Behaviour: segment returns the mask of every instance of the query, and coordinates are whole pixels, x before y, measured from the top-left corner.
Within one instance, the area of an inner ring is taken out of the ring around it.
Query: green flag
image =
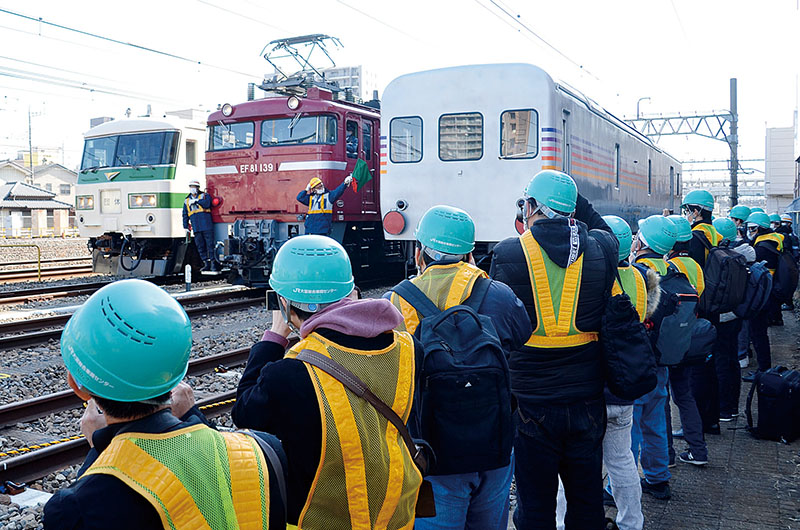
[[[365,161],[359,158],[354,169],[352,174],[353,180],[353,187],[354,191],[359,192],[367,182],[369,182],[373,178]]]

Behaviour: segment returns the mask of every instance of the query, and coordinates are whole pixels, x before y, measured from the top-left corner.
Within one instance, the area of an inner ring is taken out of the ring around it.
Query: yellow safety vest
[[[626,267],[618,267],[620,278],[622,281],[622,287],[616,279],[612,288],[612,295],[616,296],[624,291],[630,298],[640,318],[640,322],[644,322],[647,312],[647,292],[645,279],[640,272],[630,265]]]
[[[115,476],[146,499],[158,512],[164,529],[224,530],[229,529],[253,530],[269,528],[269,479],[267,463],[256,441],[250,436],[240,433],[220,433],[202,424],[166,433],[125,433],[115,436],[110,444],[83,475],[103,474]]]
[[[525,345],[534,348],[559,348],[580,346],[598,340],[598,332],[583,332],[578,329],[575,322],[578,304],[583,262],[583,254],[565,270],[551,261],[528,229],[520,237],[528,267],[537,318],[537,326]]]
[[[717,247],[722,238],[713,226],[713,225],[706,223],[702,223],[695,225],[692,229],[693,232],[697,231],[703,234],[703,235],[711,245],[713,247]],[[708,249],[704,249],[704,257],[707,258],[709,251]]]
[[[637,263],[641,263],[663,276],[667,274],[668,269],[668,265],[663,259],[659,258],[638,258],[634,261]]]
[[[190,204],[190,202],[193,198],[188,196],[185,200],[185,205],[189,219],[193,215],[197,213],[211,213],[211,210],[204,208],[197,202]],[[200,193],[197,197],[198,201],[202,198],[204,194]]]
[[[320,369],[305,363],[316,392],[322,424],[322,454],[308,497],[299,517],[297,528],[336,530],[411,529],[414,524],[416,499],[422,478],[398,430],[370,404],[354,394],[337,380]],[[394,342],[384,350],[366,351],[350,349],[334,343],[313,332],[287,352],[286,358],[295,358],[300,351],[308,349],[328,357],[347,368],[360,379],[406,423],[410,414],[415,386],[415,360],[413,338],[406,332],[394,331]]]
[[[783,234],[776,233],[772,233],[764,234],[757,237],[753,245],[754,247],[761,242],[775,242],[777,246],[777,251],[780,252],[783,250],[784,238]],[[776,271],[773,269],[768,269],[771,274],[774,275]]]
[[[436,264],[427,267],[421,275],[411,280],[439,309],[443,311],[451,307],[461,304],[469,297],[478,278],[488,278],[487,274],[477,267],[465,262],[459,262],[450,264]],[[414,307],[396,293],[392,293],[390,300],[400,311],[405,321],[397,328],[413,334],[419,324],[420,319]]]
[[[329,191],[321,195],[317,195],[313,194],[309,196],[308,214],[317,214],[321,213],[332,214],[332,206],[329,200]]]
[[[677,256],[666,260],[666,261],[674,266],[687,277],[690,282],[696,289],[698,296],[702,295],[705,287],[704,276],[703,270],[695,260],[687,256]]]

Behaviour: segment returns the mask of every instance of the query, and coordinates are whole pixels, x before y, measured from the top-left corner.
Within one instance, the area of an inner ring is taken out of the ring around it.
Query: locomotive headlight
[[[90,196],[86,198],[87,202],[87,208],[89,209],[93,209],[94,207],[94,201],[93,196]]]
[[[230,103],[226,103],[222,105],[221,110],[222,114],[226,117],[228,117],[232,115],[233,111],[233,107]]]
[[[154,195],[148,195],[144,197],[146,197],[148,207],[149,206],[156,206],[156,196]]]
[[[154,207],[157,205],[157,198],[155,194],[146,194],[142,195],[136,194],[137,195],[131,194],[129,197],[129,207],[133,209],[135,208]]]
[[[136,206],[141,206],[143,203],[143,197],[141,196],[136,196],[135,198],[135,202]]]
[[[86,210],[93,209],[94,205],[94,201],[92,196],[76,196],[76,208],[79,210]]]
[[[290,96],[287,101],[287,105],[290,110],[296,110],[300,105],[300,100],[299,98],[295,96]]]

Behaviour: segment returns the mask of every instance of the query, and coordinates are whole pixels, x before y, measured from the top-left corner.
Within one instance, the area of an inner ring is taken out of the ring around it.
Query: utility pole
[[[730,128],[730,136],[728,139],[731,153],[730,170],[730,195],[731,207],[736,206],[738,202],[738,123],[737,96],[737,78],[730,78],[730,111],[731,115]]]
[[[34,174],[32,152],[32,137],[31,130],[32,132],[31,119],[31,110],[29,104],[28,109],[28,119],[29,131],[28,129],[29,137],[29,167],[30,171],[31,185],[35,185],[34,178]]]

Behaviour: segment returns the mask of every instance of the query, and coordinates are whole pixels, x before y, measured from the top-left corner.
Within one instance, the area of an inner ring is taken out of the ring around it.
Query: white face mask
[[[316,188],[313,190],[315,195],[321,195],[325,193],[325,188],[323,187],[318,187],[320,188]]]
[[[199,190],[195,187],[191,187],[190,190],[190,194],[194,196],[195,195],[197,195]]]

